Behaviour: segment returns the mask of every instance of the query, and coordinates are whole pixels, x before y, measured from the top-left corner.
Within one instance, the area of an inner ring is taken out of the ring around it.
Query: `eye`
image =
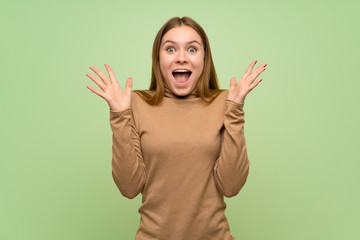
[[[197,51],[198,50],[194,47],[190,47],[189,50],[189,51],[193,53]]]
[[[170,52],[174,52],[176,50],[172,47],[168,47],[167,46],[166,51]]]

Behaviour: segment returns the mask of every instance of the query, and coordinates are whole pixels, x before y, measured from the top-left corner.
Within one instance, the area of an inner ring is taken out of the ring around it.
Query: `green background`
[[[121,196],[111,176],[111,148],[112,144],[108,105],[104,100],[86,88],[87,84],[101,89],[84,74],[93,73],[88,67],[95,66],[106,73],[104,63],[110,64],[122,88],[128,76],[134,79],[133,89],[147,89],[150,82],[152,43],[159,28],[172,16],[190,16],[202,25],[208,35],[221,88],[228,88],[231,77],[240,78],[252,60],[268,64],[267,70],[259,76],[264,79],[245,99],[245,133],[251,166],[247,183],[237,196],[225,199],[227,206],[226,212],[232,233],[236,239],[261,240],[360,239],[359,194],[359,94],[360,87],[358,74],[359,64],[359,1],[155,1],[17,1],[0,3],[0,50],[1,64],[0,111],[1,115],[0,208],[0,239],[62,239],[134,239],[140,220],[138,209],[141,203],[141,194],[131,200]]]

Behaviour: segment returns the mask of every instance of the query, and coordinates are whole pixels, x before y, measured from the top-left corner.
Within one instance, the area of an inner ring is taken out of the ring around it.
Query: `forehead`
[[[197,41],[202,44],[202,40],[200,36],[194,29],[190,27],[185,25],[186,26],[182,25],[184,26],[179,26],[171,29],[164,35],[161,42],[163,43],[169,40],[177,43],[187,43],[193,41]]]

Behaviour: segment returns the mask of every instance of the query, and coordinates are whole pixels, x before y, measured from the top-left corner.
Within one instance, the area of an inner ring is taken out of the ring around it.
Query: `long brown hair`
[[[209,42],[206,34],[202,27],[195,21],[191,18],[185,16],[181,18],[175,17],[170,19],[161,27],[156,36],[153,44],[152,57],[152,68],[151,81],[149,89],[155,91],[155,94],[150,94],[146,91],[142,90],[135,90],[134,92],[138,93],[140,97],[150,104],[153,105],[160,103],[164,96],[164,85],[159,62],[159,57],[160,45],[163,37],[167,32],[173,28],[185,25],[194,29],[200,36],[204,45],[204,50],[205,54],[204,59],[204,66],[203,71],[196,85],[196,94],[201,97],[202,100],[207,103],[210,103],[223,91],[219,89],[216,71],[213,62]]]

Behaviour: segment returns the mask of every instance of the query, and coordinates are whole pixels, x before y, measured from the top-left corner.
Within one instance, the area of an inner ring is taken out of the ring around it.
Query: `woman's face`
[[[171,29],[163,36],[160,47],[159,57],[160,69],[165,83],[173,93],[179,96],[185,96],[191,93],[195,87],[203,70],[204,64],[204,47],[201,38],[195,30],[188,26],[179,26]]]

